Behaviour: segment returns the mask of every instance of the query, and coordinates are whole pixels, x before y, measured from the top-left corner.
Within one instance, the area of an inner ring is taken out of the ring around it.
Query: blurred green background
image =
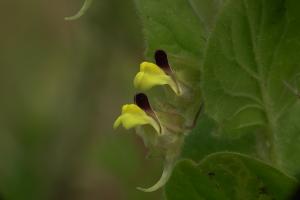
[[[130,103],[135,92],[132,82],[144,53],[142,29],[132,0],[104,0],[94,1],[87,14],[77,21],[64,21],[64,17],[75,14],[83,4],[83,0],[16,0],[14,1],[0,1],[0,96],[0,200],[69,200],[127,200],[160,199],[162,192],[146,193],[135,190],[136,186],[150,186],[158,180],[162,169],[160,160],[149,160],[145,158],[146,151],[140,139],[134,135],[134,131],[112,130],[114,119],[119,115],[122,104]]]

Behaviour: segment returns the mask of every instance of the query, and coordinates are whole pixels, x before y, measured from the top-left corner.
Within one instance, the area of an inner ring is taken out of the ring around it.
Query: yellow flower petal
[[[122,107],[122,113],[116,120],[113,125],[114,129],[121,125],[122,124],[125,129],[129,129],[134,127],[148,124],[152,126],[157,132],[158,133],[160,133],[160,129],[158,123],[151,117],[147,115],[145,111],[144,111],[139,107],[135,104],[127,104]]]
[[[165,73],[160,67],[153,63],[147,62],[142,62],[140,65],[140,71],[143,72],[155,74],[160,75],[165,75]]]
[[[121,123],[121,116],[119,116],[115,121],[113,125],[113,128],[116,129]]]
[[[172,78],[163,71],[160,67],[153,63],[147,62],[142,62],[140,66],[140,72],[138,72],[134,79],[134,86],[142,90],[147,90],[157,85],[169,85],[176,94],[179,95],[180,93],[179,89],[177,85]]]

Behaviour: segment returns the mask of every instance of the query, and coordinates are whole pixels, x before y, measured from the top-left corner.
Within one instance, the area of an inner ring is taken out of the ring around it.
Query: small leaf
[[[172,173],[175,162],[171,161],[173,162],[166,162],[164,166],[163,172],[159,180],[152,186],[148,188],[137,187],[138,190],[145,192],[153,192],[161,188],[166,184],[170,177]]]
[[[209,155],[199,163],[199,165],[190,160],[185,160],[181,161],[177,164],[171,177],[165,188],[165,192],[168,200],[176,200],[197,199],[214,200],[218,199],[227,200],[258,200],[256,199],[270,200],[274,199],[281,200],[288,199],[294,190],[297,184],[296,179],[290,177],[269,165],[245,155],[234,153],[227,153],[217,153]]]
[[[74,15],[69,17],[65,17],[65,20],[70,21],[75,20],[79,18],[84,15],[92,3],[93,0],[85,0],[85,1],[81,9]]]

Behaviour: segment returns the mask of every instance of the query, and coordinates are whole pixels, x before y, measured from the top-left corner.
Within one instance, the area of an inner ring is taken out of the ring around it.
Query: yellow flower
[[[169,85],[174,92],[178,95],[180,95],[180,91],[178,86],[171,76],[165,73],[166,72],[157,65],[153,63],[148,62],[144,62],[140,64],[140,72],[138,72],[134,79],[134,86],[142,90],[147,90],[157,85]]]
[[[160,133],[160,127],[157,121],[156,121],[143,110],[138,106],[135,104],[127,104],[122,107],[122,113],[116,120],[113,125],[114,129],[121,125],[122,124],[125,129],[129,129],[137,126],[146,125],[150,125],[158,132],[156,133]]]

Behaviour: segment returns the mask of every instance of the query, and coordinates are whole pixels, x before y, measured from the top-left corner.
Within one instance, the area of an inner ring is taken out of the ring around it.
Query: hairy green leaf
[[[281,133],[277,136],[276,143],[278,147],[278,154],[281,161],[280,165],[288,172],[296,175],[300,175],[300,154],[299,156],[300,148],[300,100],[298,100],[296,104],[293,105],[279,121],[279,133]]]
[[[219,128],[216,122],[210,118],[206,115],[202,115],[198,121],[197,125],[189,134],[185,139],[184,146],[182,152],[182,158],[187,158],[191,159],[195,161],[199,161],[209,154],[224,151],[238,152],[243,153],[248,155],[257,156],[256,149],[256,143],[255,139],[252,135],[248,134],[240,135],[233,137],[219,133]]]
[[[169,0],[159,1],[135,0],[137,7],[143,23],[145,37],[147,49],[146,54],[149,59],[152,59],[156,49],[162,49],[166,51],[173,68],[183,71],[189,69],[189,78],[192,79],[192,74],[199,82],[199,71],[204,55],[204,51],[210,28],[214,22],[215,16],[222,1],[223,0]],[[202,13],[201,10],[206,10],[206,13]]]
[[[176,166],[170,180],[166,186],[166,195],[168,200],[184,200],[188,199],[207,200],[214,200],[218,199],[227,200],[258,200],[270,200],[274,199],[281,200],[288,199],[293,191],[297,183],[295,179],[290,177],[278,170],[264,163],[244,155],[235,153],[216,153],[208,156],[197,165],[197,164],[190,160],[184,160],[179,162]]]
[[[224,131],[232,134],[251,131],[259,135],[257,142],[260,147],[260,151],[261,156],[278,166],[282,167],[282,161],[293,162],[293,161],[278,156],[280,149],[277,145],[277,138],[283,139],[288,136],[283,136],[278,123],[286,112],[296,102],[296,97],[286,86],[284,82],[294,83],[297,76],[300,72],[300,11],[300,2],[296,0],[231,0],[226,2],[217,20],[215,28],[209,40],[203,70],[203,93],[206,105],[207,113],[222,126]],[[296,83],[295,87],[299,87],[300,83]],[[292,143],[296,141],[289,141]]]

